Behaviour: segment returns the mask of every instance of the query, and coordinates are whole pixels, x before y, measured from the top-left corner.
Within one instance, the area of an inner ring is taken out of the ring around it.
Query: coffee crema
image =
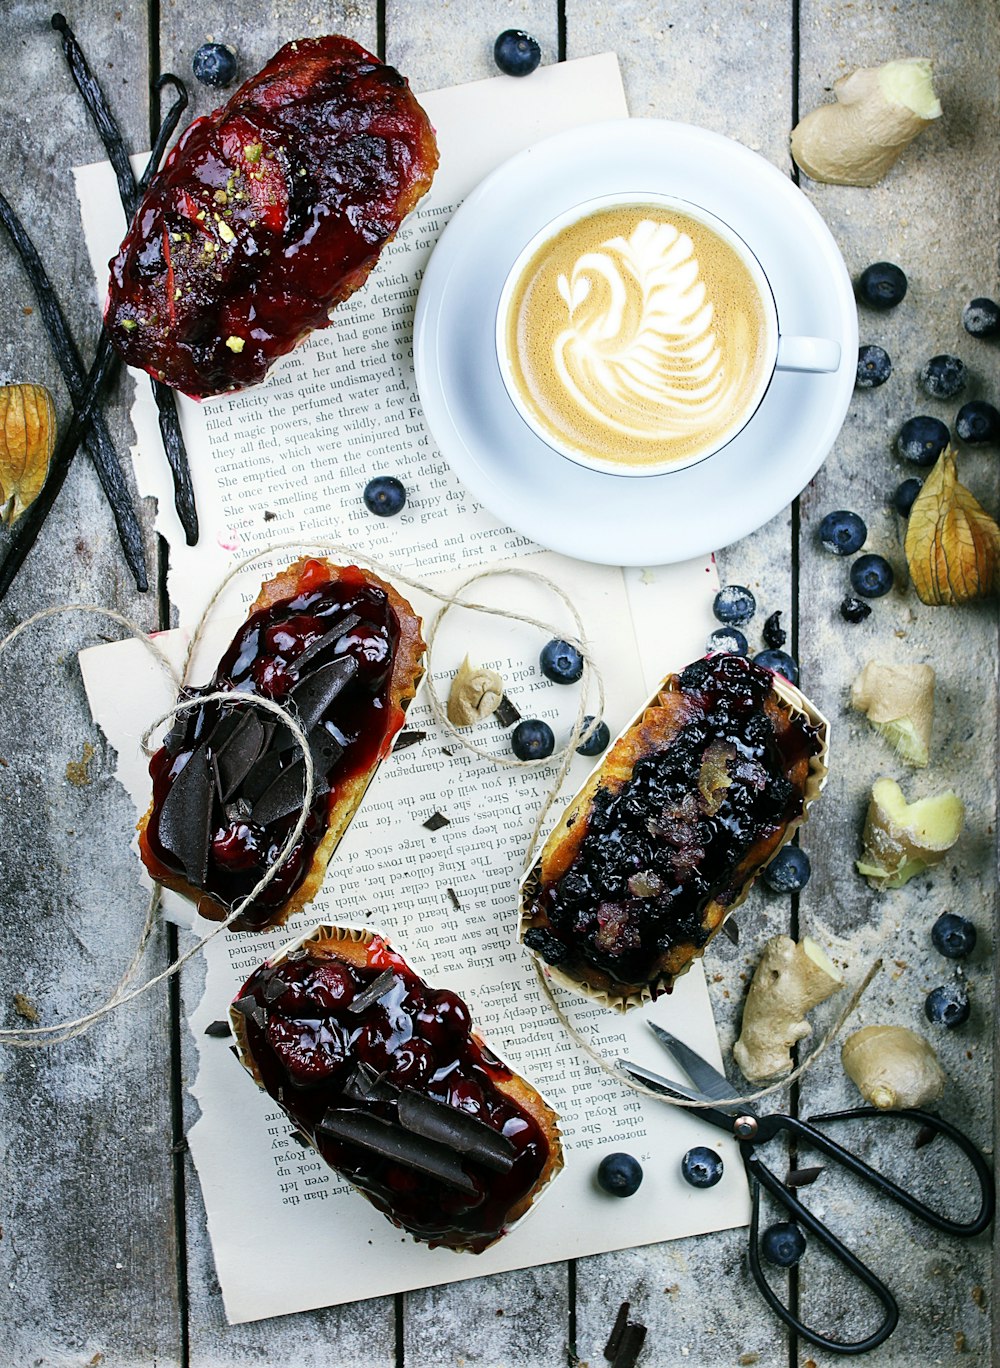
[[[635,203],[603,208],[563,228],[536,250],[515,284],[506,318],[506,341],[513,382],[537,425],[562,445],[596,460],[634,467],[695,459],[725,443],[749,417],[759,400],[768,356],[768,318],[757,282],[734,246],[700,221],[665,205]]]

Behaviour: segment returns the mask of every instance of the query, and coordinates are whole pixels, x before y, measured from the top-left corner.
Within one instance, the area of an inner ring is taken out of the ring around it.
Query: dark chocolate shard
[[[163,847],[178,860],[189,883],[198,888],[204,888],[207,876],[215,779],[206,748],[199,745],[175,778],[166,795],[159,815],[158,836]]]
[[[305,648],[291,663],[291,668],[300,678],[305,667],[311,667],[312,663],[327,650],[335,646],[340,639],[360,623],[361,617],[356,613],[348,613],[336,622],[331,628]]]
[[[195,718],[192,711],[185,711],[175,716],[161,743],[171,757],[176,757],[185,747],[185,739]],[[181,687],[177,697],[177,704],[189,701],[207,692],[203,688],[193,687]]]
[[[445,826],[450,824],[450,820],[439,812],[435,812],[421,824],[431,832],[435,832]]]
[[[223,704],[220,708],[218,717],[214,725],[207,729],[204,739],[216,753],[220,750],[246,714],[245,710]]]
[[[427,735],[426,731],[412,729],[398,733],[393,746],[393,750],[397,752],[425,740]]]
[[[616,1352],[612,1361],[612,1368],[634,1368],[644,1343],[647,1333],[647,1328],[643,1325],[629,1322],[625,1327]]]
[[[267,751],[257,760],[245,779],[239,796],[253,805],[277,779],[281,772],[281,758],[275,751]]]
[[[500,703],[493,714],[501,727],[510,727],[522,719],[519,711],[506,694],[502,694]]]
[[[815,1181],[823,1171],[823,1166],[810,1166],[806,1167],[789,1169],[784,1180],[786,1187],[795,1188],[809,1185]]]
[[[375,1004],[393,988],[398,980],[391,969],[386,969],[371,982],[362,992],[355,996],[346,1009],[353,1014],[359,1015]]]
[[[352,1101],[360,1102],[377,1101],[395,1102],[399,1096],[399,1088],[387,1082],[384,1074],[359,1060],[355,1067],[342,1084],[343,1095]]]
[[[301,1131],[296,1129],[289,1132],[289,1139],[304,1149],[311,1148],[311,1142],[305,1134]]]
[[[606,1359],[613,1360],[617,1352],[628,1321],[630,1306],[629,1301],[624,1301],[621,1305],[617,1314],[615,1322],[603,1352]]]
[[[209,1037],[222,1038],[230,1037],[232,1033],[231,1026],[228,1020],[214,1020],[205,1029],[204,1034]]]
[[[477,1187],[463,1169],[454,1152],[367,1112],[331,1109],[327,1111],[318,1127],[321,1133],[355,1145],[422,1173],[472,1198],[477,1194]]]
[[[244,822],[249,821],[252,811],[252,804],[244,798],[240,797],[230,802],[225,804],[225,814],[228,822]]]
[[[730,915],[722,924],[722,930],[733,945],[738,945],[739,941],[739,927],[734,917]]]
[[[266,742],[266,730],[260,719],[253,710],[247,708],[218,745],[214,733],[210,743],[214,749],[219,769],[222,802],[228,801],[239,788],[264,750]]]
[[[461,910],[461,903],[455,891],[452,887],[448,886],[446,892],[454,910]]]
[[[500,1173],[508,1173],[513,1166],[516,1149],[508,1138],[482,1121],[451,1105],[409,1088],[401,1091],[398,1107],[400,1123],[408,1130],[465,1156],[471,1160]]]
[[[254,803],[251,816],[254,823],[265,826],[302,811],[305,788],[305,763],[301,754],[298,759],[280,772],[273,782]],[[314,750],[313,799],[329,793],[331,786],[327,772],[343,750],[328,733],[323,733],[330,744],[323,753],[334,757],[330,760],[318,759]]]
[[[919,1130],[914,1140],[913,1145],[914,1151],[922,1148],[933,1141],[939,1133],[934,1127],[927,1125],[923,1125]]]
[[[320,721],[340,692],[354,679],[358,672],[358,666],[353,658],[344,656],[320,667],[301,680],[293,687],[288,696],[303,730],[310,732]]]
[[[239,1012],[249,1021],[263,1031],[266,1024],[266,1014],[264,1009],[251,995],[236,1000],[231,1004],[233,1009]]]
[[[287,989],[289,985],[277,975],[267,981],[263,988],[262,994],[268,1006],[282,996]]]

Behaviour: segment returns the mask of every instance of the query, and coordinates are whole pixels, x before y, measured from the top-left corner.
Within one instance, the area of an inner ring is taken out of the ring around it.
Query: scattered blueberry
[[[905,296],[907,289],[907,278],[903,271],[896,265],[886,262],[877,262],[867,267],[861,274],[858,281],[858,293],[863,302],[878,310],[888,310],[899,304]]]
[[[941,399],[948,399],[958,394],[965,386],[967,375],[964,363],[958,358],[949,354],[939,354],[926,362],[919,373],[919,382],[928,395]]]
[[[606,749],[610,741],[610,731],[606,722],[601,720],[590,737],[575,748],[578,754],[589,757],[597,756]],[[590,726],[593,719],[593,715],[586,715],[583,720],[584,729]]]
[[[541,53],[538,42],[524,31],[511,29],[503,32],[497,37],[494,46],[494,59],[499,70],[509,76],[522,77],[530,74],[540,65]]]
[[[214,88],[223,88],[229,86],[235,79],[237,72],[237,57],[232,49],[220,43],[208,42],[198,48],[193,56],[192,68],[195,78],[201,83]]]
[[[981,297],[972,300],[963,310],[962,321],[967,332],[974,337],[983,338],[991,338],[1000,333],[1000,307],[992,300]]]
[[[931,936],[935,948],[944,956],[951,959],[959,959],[968,956],[974,949],[977,938],[976,928],[972,922],[961,915],[945,912],[937,920],[932,927]]]
[[[856,388],[869,389],[881,386],[891,375],[891,361],[887,353],[880,347],[873,345],[866,345],[859,348],[856,383]]]
[[[363,497],[366,507],[374,514],[385,517],[399,514],[406,502],[406,489],[400,480],[391,476],[378,476],[369,481],[363,492]]]
[[[961,407],[956,417],[956,430],[960,439],[969,444],[996,442],[1000,439],[1000,413],[993,405],[981,400],[972,400]]]
[[[811,870],[809,858],[798,846],[788,845],[781,848],[764,870],[761,876],[765,884],[771,891],[782,894],[796,892],[804,888],[809,881]]]
[[[867,526],[858,514],[844,510],[830,512],[822,519],[819,530],[819,537],[824,549],[840,556],[852,555],[862,547],[867,537]]]
[[[751,591],[743,585],[725,585],[716,595],[713,604],[713,612],[718,621],[731,626],[742,626],[752,618],[756,610],[756,600]]]
[[[923,486],[923,481],[914,477],[903,481],[897,488],[892,497],[892,503],[897,512],[904,518],[908,517],[916,498]]]
[[[542,759],[552,754],[555,746],[554,734],[550,726],[543,721],[535,719],[525,719],[518,723],[511,734],[511,746],[517,758],[524,761]]]
[[[747,639],[743,633],[736,627],[725,627],[713,631],[709,636],[706,643],[706,652],[725,652],[744,656],[748,654],[749,647]]]
[[[892,567],[883,557],[875,554],[866,554],[853,561],[850,572],[851,584],[856,593],[866,598],[878,598],[889,592],[893,586],[894,578]]]
[[[766,1260],[776,1267],[790,1268],[796,1265],[801,1259],[806,1247],[806,1239],[800,1227],[793,1222],[781,1222],[770,1225],[763,1233],[761,1239],[761,1250]]]
[[[704,1146],[690,1148],[684,1155],[681,1162],[682,1177],[691,1185],[700,1188],[708,1188],[718,1184],[723,1174],[723,1161],[716,1151]]]
[[[564,943],[544,927],[536,927],[526,930],[523,939],[524,944],[537,953],[549,964],[554,966],[567,962],[571,957],[570,950]]]
[[[767,647],[771,649],[779,649],[784,646],[788,636],[780,624],[781,611],[777,611],[766,619],[762,631],[762,637]]]
[[[629,1197],[637,1191],[642,1181],[643,1173],[641,1164],[631,1155],[622,1151],[605,1156],[601,1161],[597,1171],[597,1182],[603,1191],[618,1197]]]
[[[924,1007],[926,1018],[935,1025],[942,1025],[950,1029],[965,1024],[970,1014],[970,1004],[967,992],[961,984],[953,983],[935,988],[926,997]]]
[[[948,427],[940,419],[925,415],[920,415],[904,421],[897,438],[897,451],[902,458],[922,467],[933,465],[950,442],[950,433]]]
[[[841,614],[845,621],[854,624],[860,623],[870,616],[872,610],[870,605],[861,599],[851,596],[846,596],[842,601],[840,607]]]
[[[780,650],[766,650],[753,657],[754,663],[781,675],[794,685],[798,684],[799,676],[799,669],[797,664],[791,656]]]
[[[584,665],[584,659],[580,651],[573,645],[561,639],[552,639],[544,646],[540,654],[540,664],[543,674],[554,683],[569,684],[577,682],[582,676]]]

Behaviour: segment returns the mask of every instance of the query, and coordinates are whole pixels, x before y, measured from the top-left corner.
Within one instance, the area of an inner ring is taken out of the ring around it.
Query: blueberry
[[[722,623],[732,626],[742,626],[752,618],[756,610],[756,600],[751,591],[743,585],[725,585],[716,595],[713,604],[714,616]]]
[[[511,746],[517,758],[524,761],[542,759],[552,754],[555,746],[554,734],[550,726],[543,721],[535,719],[525,719],[518,723],[511,734]]]
[[[889,592],[893,585],[894,577],[891,565],[881,556],[874,554],[859,556],[853,563],[850,572],[851,584],[856,593],[866,598],[878,598]]]
[[[577,682],[583,674],[584,659],[577,647],[561,639],[552,639],[544,646],[540,654],[540,664],[543,674],[554,683],[569,684]]]
[[[571,957],[569,948],[559,939],[544,927],[535,927],[527,930],[524,935],[523,941],[526,946],[536,952],[550,965],[557,965],[567,962]]]
[[[799,677],[799,669],[797,664],[791,656],[780,650],[766,650],[753,657],[754,662],[760,666],[781,675],[794,685],[798,683]]]
[[[683,1177],[690,1185],[700,1188],[708,1188],[718,1184],[723,1174],[723,1161],[715,1151],[707,1147],[698,1146],[686,1151],[681,1162],[681,1172]]]
[[[787,845],[781,848],[764,870],[761,876],[765,884],[771,891],[782,894],[796,892],[804,888],[809,881],[811,870],[809,858],[803,850],[793,845]]]
[[[969,444],[996,442],[1000,439],[1000,412],[992,405],[982,400],[972,400],[961,407],[956,417],[956,430],[960,439]]]
[[[575,748],[578,754],[589,757],[593,757],[603,753],[610,741],[610,731],[606,722],[601,720],[590,737]],[[593,715],[586,715],[583,720],[583,728],[587,729],[593,720]]]
[[[939,354],[926,362],[919,373],[919,382],[926,393],[935,398],[948,399],[958,394],[965,386],[967,375],[964,363],[958,358],[949,354]]]
[[[709,636],[706,643],[706,651],[710,653],[723,652],[746,656],[749,649],[747,638],[737,627],[725,627],[712,632]]]
[[[819,529],[819,538],[824,549],[840,556],[852,555],[862,547],[867,537],[867,528],[865,522],[855,513],[844,510],[838,510],[827,514],[822,520]]]
[[[937,920],[932,927],[931,936],[935,948],[944,956],[951,959],[959,959],[968,956],[974,949],[977,938],[976,928],[970,920],[957,914],[945,912]]]
[[[925,415],[920,415],[904,421],[897,438],[897,451],[902,458],[922,467],[930,466],[935,463],[950,441],[950,433],[948,427],[939,419]]]
[[[214,88],[228,87],[235,79],[237,72],[237,60],[235,52],[229,47],[217,42],[208,42],[199,47],[193,56],[192,68],[195,78],[201,83]]]
[[[771,649],[779,649],[784,646],[788,635],[780,625],[781,611],[776,611],[766,619],[762,632],[763,639],[767,647]]]
[[[761,1250],[766,1260],[776,1267],[789,1268],[795,1266],[800,1260],[805,1251],[806,1241],[804,1234],[798,1225],[792,1222],[781,1222],[770,1225],[763,1233],[761,1239]]]
[[[603,1191],[618,1197],[629,1197],[637,1191],[642,1181],[643,1171],[640,1163],[631,1155],[622,1151],[605,1156],[601,1161],[597,1171],[597,1182]]]
[[[535,39],[523,31],[511,29],[503,32],[497,37],[494,46],[494,59],[499,70],[509,76],[522,77],[531,74],[539,65],[541,58],[540,48]]]
[[[908,517],[915,501],[923,485],[923,481],[917,478],[910,478],[899,484],[892,497],[892,503],[897,512],[903,517]]]
[[[371,512],[380,516],[392,516],[399,513],[406,503],[406,490],[401,481],[391,476],[378,476],[369,481],[364,490],[363,497],[365,504]]]
[[[944,1026],[950,1029],[965,1024],[970,1014],[970,1004],[967,992],[961,984],[953,983],[935,988],[926,997],[924,1007],[926,1017],[931,1023]]]
[[[992,300],[981,297],[972,300],[963,310],[962,321],[967,332],[974,337],[991,338],[1000,334],[1000,307]]]
[[[852,596],[846,596],[842,601],[840,607],[841,614],[845,621],[854,624],[860,623],[870,616],[872,610],[870,605],[862,600]]]
[[[866,345],[859,348],[856,383],[856,388],[869,389],[881,386],[891,375],[891,361],[887,353],[880,347],[873,345]]]
[[[896,265],[886,262],[877,262],[867,267],[861,274],[858,281],[858,294],[864,303],[878,310],[888,310],[899,304],[905,296],[907,289],[907,279],[903,271]]]

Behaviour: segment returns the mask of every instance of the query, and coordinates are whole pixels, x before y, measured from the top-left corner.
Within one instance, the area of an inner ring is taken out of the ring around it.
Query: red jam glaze
[[[275,878],[233,926],[239,929],[262,929],[301,883],[328,827],[330,811],[344,782],[372,770],[387,753],[405,714],[390,702],[392,668],[400,626],[384,589],[369,583],[357,567],[341,567],[334,582],[324,561],[306,560],[299,575],[297,594],[252,614],[231,642],[205,692],[234,689],[281,702],[294,678],[294,659],[349,612],[362,618],[314,663],[324,664],[347,654],[359,665],[357,678],[335,700],[322,719],[325,729],[346,749],[326,773],[331,791],[315,795],[303,835]],[[211,843],[205,891],[226,910],[252,890],[281,850],[297,820],[298,810],[264,827],[227,814],[216,793],[212,808]],[[179,744],[161,748],[152,758],[153,805],[143,838],[155,860],[172,872],[184,874],[176,858],[159,839],[159,818],[167,793],[200,741],[220,717],[220,704],[188,712]],[[302,752],[295,745],[284,752],[283,767],[295,762]]]
[[[272,364],[312,330],[329,326],[329,310],[360,287],[405,215],[428,189],[438,160],[433,131],[403,77],[346,37],[331,36],[288,43],[220,109],[193,122],[183,133],[145,193],[112,267],[105,321],[110,338],[126,361],[194,397],[206,397],[260,382]]]
[[[481,1250],[503,1233],[510,1212],[538,1182],[549,1155],[549,1141],[534,1118],[495,1085],[513,1075],[473,1034],[466,1004],[449,989],[432,989],[378,936],[369,945],[365,968],[299,951],[276,965],[265,964],[249,977],[237,1000],[251,998],[263,1009],[262,1024],[244,1015],[247,1045],[264,1087],[332,1168],[366,1193],[383,1214],[422,1241]],[[466,1195],[419,1171],[323,1132],[319,1125],[329,1108],[359,1109],[393,1121],[396,1104],[386,1100],[359,1101],[344,1094],[342,1085],[360,1060],[378,1070],[389,1084],[412,1089],[462,1110],[506,1136],[516,1151],[512,1169],[502,1175],[465,1158],[462,1166],[477,1188],[474,1196]],[[380,1002],[355,1015],[347,1010],[356,995],[388,968],[397,981]],[[288,987],[269,1003],[269,987],[277,978]]]

